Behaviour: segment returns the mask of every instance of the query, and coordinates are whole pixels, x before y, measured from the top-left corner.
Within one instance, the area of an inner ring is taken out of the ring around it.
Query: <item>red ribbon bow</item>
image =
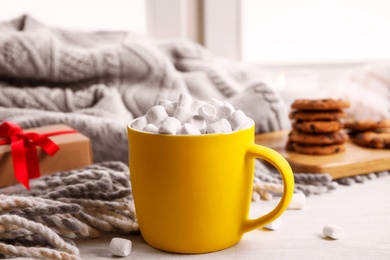
[[[0,140],[0,145],[11,144],[11,151],[15,178],[28,189],[30,189],[29,184],[29,179],[40,177],[40,172],[38,155],[36,146],[38,146],[49,155],[52,156],[60,149],[57,144],[56,144],[47,137],[51,136],[78,132],[74,130],[68,130],[52,132],[50,133],[40,134],[33,132],[26,133],[16,124],[12,122],[6,121],[0,124],[0,138],[5,136],[5,139]]]

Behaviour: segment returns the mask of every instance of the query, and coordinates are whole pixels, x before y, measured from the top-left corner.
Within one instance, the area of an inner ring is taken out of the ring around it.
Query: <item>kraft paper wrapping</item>
[[[59,146],[60,150],[52,156],[50,156],[43,151],[37,145],[37,150],[39,161],[41,176],[49,175],[61,171],[65,171],[82,168],[92,164],[93,158],[90,139],[79,133],[70,133],[58,135],[48,137]],[[0,145],[0,187],[2,187],[18,183],[14,176],[14,171],[11,153],[11,148],[9,144],[4,145]],[[36,128],[26,129],[23,131],[27,132],[46,133],[67,130],[72,130],[72,128],[66,125],[53,125]]]

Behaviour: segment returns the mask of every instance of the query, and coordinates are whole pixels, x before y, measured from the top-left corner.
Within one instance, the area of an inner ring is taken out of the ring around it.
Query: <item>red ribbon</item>
[[[0,137],[5,137],[5,139],[0,140],[0,145],[9,144],[11,145],[11,151],[15,178],[28,189],[30,189],[29,184],[29,179],[40,177],[39,158],[38,160],[37,146],[38,146],[49,155],[52,156],[60,149],[57,144],[56,144],[47,137],[50,136],[73,133],[78,133],[74,130],[57,131],[48,133],[40,134],[33,132],[26,133],[16,124],[12,122],[6,121],[0,125]]]

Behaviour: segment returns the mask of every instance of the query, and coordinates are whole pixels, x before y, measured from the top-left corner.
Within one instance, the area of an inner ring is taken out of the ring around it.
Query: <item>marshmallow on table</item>
[[[198,128],[201,134],[206,134],[207,124],[203,117],[199,115],[195,115],[190,119],[189,123],[193,125]]]
[[[271,222],[264,226],[264,228],[271,230],[274,230],[272,231],[279,229],[281,225],[281,217],[278,218],[272,222]]]
[[[206,104],[202,106],[198,109],[198,114],[204,118],[204,119],[209,121],[214,119],[216,115],[216,111],[215,107],[209,104]]]
[[[167,117],[161,124],[161,125],[158,130],[158,133],[165,134],[171,134],[175,135],[180,129],[181,125],[181,122],[177,119],[173,117]]]
[[[343,236],[344,232],[344,230],[340,227],[334,225],[328,224],[323,227],[323,234],[330,238],[335,239],[335,240],[341,238]]]
[[[142,131],[152,133],[158,133],[158,129],[157,126],[156,126],[152,124],[147,124],[142,130]]]
[[[157,105],[148,110],[145,116],[147,120],[147,122],[152,124],[157,125],[164,120],[164,119],[168,117],[168,115],[164,107],[162,106]]]
[[[183,124],[188,122],[192,116],[193,115],[189,107],[178,106],[175,111],[173,115],[173,117],[177,119]]]
[[[146,117],[144,116],[142,116],[134,120],[131,124],[131,128],[142,131],[143,129],[147,124],[148,123]]]
[[[200,135],[201,133],[199,129],[195,126],[189,123],[186,123],[181,127],[180,134],[187,135]]]
[[[306,198],[305,194],[301,193],[294,193],[290,202],[287,209],[303,209],[304,205],[305,207]]]
[[[232,132],[232,129],[230,124],[227,119],[223,118],[209,125],[208,126],[206,132],[209,133],[227,133]]]
[[[235,131],[247,128],[253,124],[253,121],[245,115],[245,113],[241,110],[236,110],[230,115],[229,120],[233,130]]]
[[[233,106],[233,105],[228,102],[225,102],[216,109],[216,113],[219,119],[220,118],[228,118],[235,110]]]
[[[121,238],[113,238],[110,243],[109,249],[111,253],[115,256],[119,256],[124,257],[129,255],[131,251],[132,247],[132,242],[129,240]]]

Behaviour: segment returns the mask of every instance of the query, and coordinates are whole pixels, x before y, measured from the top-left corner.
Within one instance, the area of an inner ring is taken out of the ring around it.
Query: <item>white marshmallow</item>
[[[165,109],[171,102],[172,104],[172,101],[164,99],[160,99],[156,104],[157,105],[163,106]]]
[[[205,120],[212,120],[214,119],[216,115],[216,111],[215,107],[209,104],[206,104],[202,106],[198,109],[198,114],[202,116]]]
[[[193,100],[190,107],[191,112],[195,115],[199,114],[198,113],[199,108],[205,104],[205,102],[197,100]]]
[[[178,103],[179,102],[176,101],[172,102],[168,104],[167,105],[165,108],[168,115],[171,117],[173,116],[176,109],[178,105]]]
[[[342,237],[344,233],[344,229],[343,229],[340,227],[334,225],[328,224],[323,227],[323,234],[330,238],[334,239],[338,239]]]
[[[303,209],[305,205],[306,199],[306,198],[305,194],[301,193],[294,193],[290,202],[287,209]]]
[[[207,126],[207,128],[206,132],[211,134],[214,133],[225,133],[232,132],[232,129],[230,124],[227,119],[223,118]]]
[[[131,128],[138,130],[142,131],[141,130],[147,125],[147,120],[145,116],[142,116],[134,120],[133,121],[131,124]]]
[[[190,107],[192,102],[192,98],[189,94],[183,93],[181,93],[179,97],[178,104],[178,106],[189,108]]]
[[[111,253],[115,256],[119,256],[124,257],[129,255],[131,251],[132,247],[132,242],[129,240],[121,238],[113,238],[110,243],[109,249]]]
[[[223,102],[219,100],[214,98],[210,98],[209,102],[208,103],[213,106],[217,109],[219,106],[223,105]]]
[[[198,128],[201,134],[206,134],[207,124],[203,117],[199,115],[195,115],[190,119],[189,123],[193,125]]]
[[[253,121],[245,115],[245,113],[241,110],[236,110],[231,114],[229,118],[228,118],[233,130],[235,131],[247,128],[253,124]]]
[[[158,130],[158,133],[165,134],[171,134],[175,135],[180,129],[181,125],[181,122],[177,119],[173,117],[167,117],[161,124],[161,125]]]
[[[201,135],[201,133],[197,127],[189,123],[186,123],[181,127],[180,134],[187,135]]]
[[[235,109],[232,104],[228,103],[230,102],[225,102],[216,109],[216,113],[219,119],[220,118],[228,118],[235,110]]]
[[[152,133],[158,133],[158,129],[157,126],[156,126],[152,124],[147,124],[142,130],[142,131]]]
[[[164,120],[164,119],[168,117],[168,115],[166,112],[165,108],[162,106],[157,105],[148,110],[145,116],[147,120],[147,122],[152,124],[157,125]]]
[[[277,219],[263,227],[270,230],[274,230],[272,231],[279,229],[281,225],[281,217],[277,218]]]
[[[193,115],[189,108],[180,106],[178,106],[175,111],[173,115],[173,117],[177,119],[183,124],[188,122],[192,116]]]

